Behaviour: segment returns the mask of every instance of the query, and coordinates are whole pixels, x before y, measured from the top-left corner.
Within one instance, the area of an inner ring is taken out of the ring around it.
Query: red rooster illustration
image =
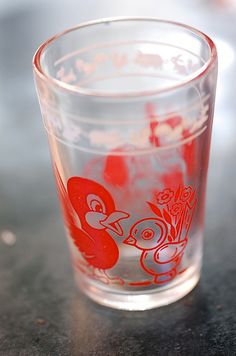
[[[60,200],[63,208],[65,221],[71,237],[75,245],[83,256],[89,266],[104,272],[107,278],[105,270],[110,269],[116,264],[119,258],[119,250],[115,241],[108,231],[111,231],[119,236],[123,236],[123,230],[120,224],[120,221],[129,217],[128,213],[116,210],[114,201],[109,192],[101,185],[88,179],[79,177],[71,177],[67,183],[67,191],[64,185],[57,168],[55,168],[55,173],[58,186]]]

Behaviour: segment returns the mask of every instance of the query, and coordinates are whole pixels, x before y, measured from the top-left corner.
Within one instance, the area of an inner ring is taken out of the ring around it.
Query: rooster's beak
[[[129,214],[124,212],[118,211],[116,211],[112,213],[104,220],[100,221],[100,224],[107,228],[108,229],[116,233],[117,235],[122,236],[123,234],[123,230],[119,222],[124,219],[128,218],[129,216]]]

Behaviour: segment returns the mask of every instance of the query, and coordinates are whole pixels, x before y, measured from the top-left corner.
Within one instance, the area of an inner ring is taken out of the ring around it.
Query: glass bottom
[[[193,268],[188,270],[179,278],[177,283],[173,281],[173,282],[165,286],[150,290],[136,292],[118,291],[110,290],[107,288],[100,288],[89,279],[77,273],[75,275],[76,283],[82,292],[95,302],[105,306],[117,309],[135,311],[139,311],[146,310],[167,305],[177,301],[189,293],[198,283],[200,276],[200,268]]]

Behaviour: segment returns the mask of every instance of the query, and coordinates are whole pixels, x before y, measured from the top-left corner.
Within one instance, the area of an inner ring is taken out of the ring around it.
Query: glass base
[[[108,288],[103,288],[99,287],[88,279],[81,276],[81,274],[76,273],[75,275],[76,283],[79,287],[81,291],[94,301],[105,306],[117,309],[135,311],[147,310],[150,309],[167,305],[177,301],[189,293],[198,283],[200,276],[200,268],[195,268],[191,272],[190,269],[184,273],[178,280],[178,282],[174,282],[160,288],[160,287],[151,290],[139,292],[133,292],[108,290]]]

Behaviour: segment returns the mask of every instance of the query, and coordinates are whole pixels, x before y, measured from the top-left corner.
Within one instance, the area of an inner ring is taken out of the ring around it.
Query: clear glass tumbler
[[[217,55],[215,46],[211,39],[196,29],[177,23],[145,18],[111,18],[85,23],[51,38],[37,50],[33,62],[36,85],[44,123],[48,136],[55,176],[66,228],[77,283],[83,292],[97,302],[115,308],[133,310],[144,310],[174,302],[192,290],[199,280],[202,258],[205,194],[217,72]]]

